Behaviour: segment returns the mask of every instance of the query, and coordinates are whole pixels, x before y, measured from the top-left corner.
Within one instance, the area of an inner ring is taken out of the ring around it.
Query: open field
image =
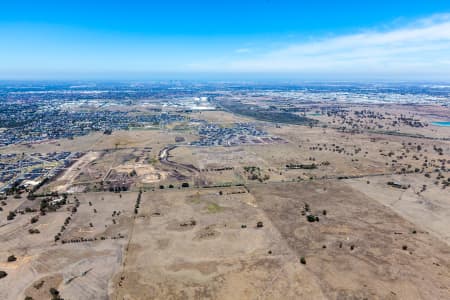
[[[18,144],[0,148],[0,153],[31,153],[36,152],[45,153],[55,151],[68,151],[75,152],[98,151],[110,149],[131,148],[143,148],[148,147],[157,149],[171,143],[175,143],[175,137],[178,136],[177,132],[170,132],[162,130],[131,130],[125,131],[114,131],[111,135],[107,135],[100,133],[94,133],[84,136],[77,137],[73,139],[66,139],[43,141],[38,143]],[[187,134],[185,137],[187,141],[195,139],[195,137]]]
[[[294,298],[311,296],[318,299],[324,297],[317,282],[299,262],[282,237],[262,211],[255,207],[255,199],[243,189],[223,189],[221,196],[216,189],[183,192],[175,191],[145,194],[130,243],[122,272],[118,273],[115,278],[115,292],[111,295],[111,299],[181,299],[185,298],[208,299],[263,299],[285,297]],[[257,228],[257,222],[263,222],[264,227]]]
[[[36,299],[50,299],[49,288],[56,288],[68,299],[106,299],[111,278],[121,267],[123,251],[130,233],[134,206],[138,194],[128,193],[123,195],[91,193],[67,198],[69,203],[55,212],[49,212],[44,216],[40,216],[36,223],[30,224],[30,218],[37,213],[20,214],[11,222],[4,224],[0,228],[0,239],[2,246],[0,253],[1,259],[0,268],[9,274],[0,283],[0,299],[23,299],[26,295]],[[21,207],[32,207],[39,203],[36,201],[23,200]],[[75,197],[79,199],[80,203],[75,213],[71,210],[75,205]],[[18,259],[13,262],[6,262],[8,255],[13,255]],[[27,231],[32,228],[40,230],[38,234],[31,234]],[[62,229],[64,227],[59,241],[55,242],[54,238]],[[69,216],[71,221],[65,223]]]
[[[434,184],[434,179],[419,176],[409,175],[396,175],[392,176],[383,176],[371,178],[369,184],[363,179],[351,179],[347,181],[351,186],[373,199],[388,207],[406,219],[415,224],[420,228],[423,228],[433,234],[444,242],[450,245],[450,233],[448,229],[450,226],[450,203],[448,200],[450,196],[449,192]],[[412,186],[406,190],[386,186],[388,181],[393,181]],[[426,189],[422,190],[424,185],[426,185]]]
[[[433,234],[423,230],[421,221],[409,222],[400,215],[341,181],[328,181],[324,183],[276,183],[249,185],[250,193],[235,188],[194,190],[187,192],[174,191],[151,193],[145,198],[137,220],[123,272],[116,277],[118,288],[112,299],[132,298],[142,299],[149,295],[154,299],[194,297],[226,299],[236,297],[243,299],[274,299],[279,297],[282,288],[287,298],[292,299],[305,297],[338,299],[343,298],[402,299],[420,298],[427,299],[444,299],[449,297],[448,283],[450,282],[448,246]],[[307,203],[311,213],[319,217],[321,221],[310,223],[302,213]],[[308,288],[300,288],[299,278],[310,278],[307,282],[301,281],[301,285],[307,284]],[[300,257],[306,257],[306,266],[299,263]],[[255,226],[260,220],[264,225],[261,229]]]
[[[328,127],[342,128],[344,127],[348,130],[364,131],[369,132],[382,132],[398,134],[419,135],[431,138],[437,138],[441,139],[450,137],[450,128],[446,127],[433,125],[432,123],[438,121],[447,121],[450,113],[450,109],[446,107],[427,105],[397,105],[393,104],[387,105],[367,104],[363,105],[345,104],[339,105],[338,113],[334,113],[335,107],[332,108],[325,104],[309,116],[317,120],[322,124]]]
[[[250,118],[248,118],[241,116],[236,115],[229,112],[223,111],[205,111],[201,112],[192,113],[190,118],[195,118],[205,120],[211,122],[215,122],[225,124],[230,124],[240,122],[247,122],[253,120]]]
[[[38,155],[65,152],[78,154],[53,177],[33,187],[17,185],[0,195],[0,270],[8,274],[0,280],[0,299],[51,299],[50,289],[57,289],[63,299],[391,299],[450,299],[450,128],[430,126],[433,121],[444,120],[449,108],[437,104],[415,106],[361,103],[355,104],[324,101],[315,104],[276,99],[261,92],[251,96],[237,94],[237,98],[248,107],[261,107],[265,122],[223,111],[190,111],[189,107],[151,98],[141,106],[118,105],[114,110],[135,114],[154,114],[158,109],[183,114],[182,121],[132,126],[130,130],[99,131],[72,138],[15,144],[0,148],[4,168],[17,169],[25,161],[50,159],[32,166],[61,164],[56,155]],[[302,126],[285,123],[291,115],[304,116],[319,121]],[[288,118],[279,124],[273,115],[284,116]],[[76,110],[95,109],[87,104]]]
[[[271,184],[249,187],[257,202],[297,256],[304,256],[307,262],[306,268],[314,277],[319,279],[321,290],[330,299],[342,299],[363,298],[372,299],[447,299],[450,292],[448,285],[450,279],[448,246],[434,237],[372,199],[340,182],[330,181],[324,184],[308,183]],[[310,213],[319,217],[319,221],[310,223],[301,213],[307,203],[309,207]]]
[[[11,223],[2,227],[2,257],[13,254],[19,259],[15,262],[0,265],[10,274],[0,284],[15,282],[16,290],[3,290],[3,298],[14,298],[30,294],[36,299],[45,299],[45,290],[55,286],[66,298],[80,293],[88,298],[135,299],[200,298],[223,299],[275,299],[281,297],[292,299],[311,297],[315,299],[365,298],[374,299],[444,299],[449,297],[449,247],[425,227],[427,216],[420,220],[410,221],[378,202],[382,197],[369,196],[351,187],[359,183],[329,180],[324,182],[250,184],[247,189],[243,187],[151,191],[143,193],[137,216],[133,218],[133,209],[138,193],[85,193],[69,196],[67,208],[44,216],[33,226],[41,231],[40,236],[26,234],[30,217],[20,215]],[[53,238],[68,216],[77,198],[80,204],[58,242],[54,243]],[[310,223],[302,213],[306,203],[309,207],[308,212],[319,217],[321,221]],[[24,199],[18,204],[24,207],[36,203]],[[300,263],[300,257],[305,257],[306,265]],[[377,188],[375,181],[368,186]]]
[[[185,164],[191,164],[201,170],[201,175],[209,179],[210,184],[225,182],[247,182],[248,177],[252,175],[244,169],[250,167],[259,167],[259,174],[257,179],[265,177],[264,181],[294,181],[327,178],[332,177],[372,176],[401,173],[417,173],[418,178],[428,173],[434,173],[438,169],[447,174],[447,157],[443,153],[450,153],[450,141],[437,141],[429,142],[424,139],[376,134],[351,134],[338,132],[332,129],[311,128],[294,126],[284,126],[280,128],[271,128],[270,132],[283,138],[288,143],[268,145],[259,145],[232,147],[179,147],[171,151],[174,161]],[[291,168],[290,165],[314,165],[314,168]],[[442,154],[435,149],[442,149]],[[224,172],[223,168],[232,169]]]

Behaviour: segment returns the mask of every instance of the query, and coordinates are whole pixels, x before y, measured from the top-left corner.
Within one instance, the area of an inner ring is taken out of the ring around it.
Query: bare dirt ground
[[[250,193],[244,188],[175,190],[144,193],[141,207],[135,223],[122,271],[114,276],[111,299],[174,299],[195,298],[208,299],[277,299],[281,297],[286,299],[444,299],[450,297],[449,247],[418,224],[407,221],[403,217],[342,181],[330,180],[323,182],[249,184]],[[311,214],[320,217],[318,222],[308,222],[303,212],[307,202]],[[263,227],[257,228],[257,222],[263,222]],[[303,256],[307,264],[299,263]]]
[[[252,205],[254,198],[243,189],[224,189],[221,196],[216,188],[198,191],[170,191],[145,193],[129,246],[123,270],[115,276],[115,287],[111,299],[276,299],[280,297],[294,299],[311,297],[315,299],[324,298],[317,282],[300,263],[262,211]],[[264,227],[257,229],[256,224],[263,221]]]
[[[414,175],[397,175],[393,176],[386,176],[371,178],[369,184],[363,179],[355,179],[347,181],[351,186],[371,198],[390,208],[409,221],[417,225],[418,228],[422,228],[427,230],[446,243],[450,246],[450,190],[441,188],[433,183],[433,179],[428,179],[422,176]],[[388,181],[394,181],[403,183],[407,185],[411,185],[411,188],[405,190],[387,186]],[[424,183],[427,185],[427,189],[421,192]]]
[[[449,249],[447,245],[403,218],[389,209],[343,183],[330,181],[325,184],[309,183],[255,185],[249,188],[257,200],[258,206],[262,208],[295,254],[306,258],[306,269],[319,279],[321,290],[328,298],[335,299],[448,299],[450,295]],[[301,213],[306,202],[310,207],[311,213],[319,217],[321,221],[310,223]]]
[[[62,176],[58,178],[58,179],[55,183],[56,186],[54,190],[58,192],[66,192],[73,184],[75,180],[83,168],[84,168],[91,162],[95,160],[100,156],[100,152],[88,152],[79,159],[66,170]]]
[[[36,299],[51,299],[49,288],[55,288],[62,294],[64,299],[107,299],[109,286],[111,277],[118,271],[121,265],[123,252],[131,228],[134,204],[137,196],[134,192],[122,195],[110,193],[91,193],[77,195],[80,202],[77,213],[73,214],[69,212],[74,203],[74,198],[68,197],[69,204],[57,211],[39,217],[38,223],[30,224],[30,219],[33,214],[18,215],[15,219],[0,228],[0,239],[2,247],[0,251],[1,262],[0,268],[9,274],[0,281],[0,299],[24,299],[25,295]],[[55,242],[53,238],[64,224],[65,219],[70,216],[71,220],[63,233],[60,241]],[[16,255],[16,262],[7,262],[8,255]],[[28,234],[30,228],[39,229],[40,234]],[[26,200],[21,206],[32,206],[32,201]],[[120,212],[119,216],[112,217],[113,211]],[[92,241],[86,239],[98,238]]]

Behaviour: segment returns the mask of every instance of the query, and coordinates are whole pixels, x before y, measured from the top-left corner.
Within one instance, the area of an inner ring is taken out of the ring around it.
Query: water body
[[[445,121],[447,122],[433,122],[430,124],[437,126],[439,126],[450,127],[450,121]]]

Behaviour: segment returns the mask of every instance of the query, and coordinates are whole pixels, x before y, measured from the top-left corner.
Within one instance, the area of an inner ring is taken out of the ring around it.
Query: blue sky
[[[189,76],[193,74],[213,75],[240,74],[310,78],[339,79],[369,78],[380,79],[450,79],[450,1],[441,0],[411,1],[286,1],[282,0],[238,1],[84,1],[5,1],[0,2],[0,78],[124,78],[139,78],[165,76]]]

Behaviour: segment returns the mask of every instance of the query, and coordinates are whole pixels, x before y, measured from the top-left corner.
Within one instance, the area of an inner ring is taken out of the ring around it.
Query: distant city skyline
[[[297,1],[232,1],[225,2],[201,1],[169,1],[171,3],[138,1],[106,1],[66,3],[59,1],[9,1],[0,5],[0,79],[190,79],[287,79],[291,78],[321,80],[450,80],[450,2],[433,0],[416,3],[409,1],[372,1],[362,3],[358,1],[317,1],[313,3]]]

